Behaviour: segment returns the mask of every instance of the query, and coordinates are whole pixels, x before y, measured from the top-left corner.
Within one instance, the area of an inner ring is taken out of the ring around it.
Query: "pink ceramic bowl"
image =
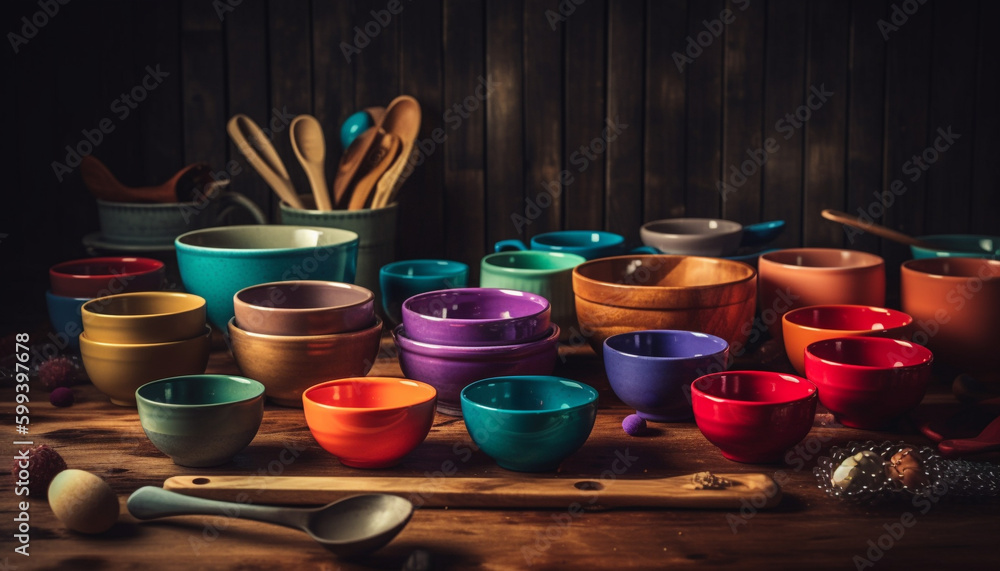
[[[786,451],[802,440],[812,428],[817,401],[817,387],[802,377],[765,371],[731,371],[710,374],[701,377],[692,383],[692,405],[696,422],[703,435],[720,450],[724,457],[737,462],[756,463],[774,462],[782,459]]]
[[[156,259],[131,257],[99,257],[81,259],[64,262],[52,266],[49,271],[51,291],[54,295],[78,298],[94,298],[129,292],[153,291],[162,289],[165,272],[164,263]]]
[[[858,336],[869,336],[908,340],[912,330],[913,319],[908,314],[894,310],[875,307],[852,305],[818,305],[796,309],[788,312],[782,318],[784,344],[789,361],[800,375],[805,374],[804,361],[805,347],[814,342],[835,337]]]
[[[879,429],[896,417],[914,408],[920,403],[931,380],[932,353],[921,345],[893,339],[858,337],[845,337],[822,340],[811,344],[805,350],[805,375],[819,388],[819,400],[845,426],[866,429]]]

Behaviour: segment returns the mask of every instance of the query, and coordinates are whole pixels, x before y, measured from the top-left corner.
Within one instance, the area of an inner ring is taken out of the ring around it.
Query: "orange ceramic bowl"
[[[784,344],[789,361],[800,375],[805,375],[805,349],[811,343],[825,339],[852,336],[881,337],[902,340],[909,340],[912,330],[913,317],[899,311],[875,307],[852,305],[820,305],[801,308],[787,312],[782,318]]]
[[[433,423],[437,392],[431,385],[415,380],[385,377],[355,377],[324,382],[309,388],[302,395],[305,418],[312,435],[320,446],[338,458],[343,465],[359,468],[382,468],[395,465],[404,456],[424,441]]]
[[[876,255],[855,250],[820,248],[796,248],[773,251],[760,256],[758,262],[758,305],[761,321],[766,324],[772,337],[780,340],[782,335],[782,317],[787,311],[806,306],[834,304],[847,304],[880,307],[885,305],[886,278],[884,260]]]
[[[934,352],[935,358],[976,376],[981,380],[1000,381],[1000,353],[997,349],[997,343],[1000,338],[1000,261],[974,258],[943,257],[911,260],[901,265],[901,304],[903,310],[915,319],[913,341],[925,345]]]

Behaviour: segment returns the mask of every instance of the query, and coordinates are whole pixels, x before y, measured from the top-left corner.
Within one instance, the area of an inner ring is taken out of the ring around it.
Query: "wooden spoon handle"
[[[884,226],[867,222],[857,217],[838,211],[831,209],[826,209],[821,212],[823,218],[860,229],[873,234],[902,244],[920,247],[929,247],[927,243],[921,240],[891,229]]]
[[[365,161],[366,165],[359,170],[359,178],[352,191],[348,210],[362,209],[370,201],[370,209],[379,208],[385,205],[379,202],[384,197],[380,195],[381,189],[376,190],[376,184],[395,160],[400,151],[401,143],[400,138],[392,134],[383,134],[379,142],[372,149]]]
[[[304,208],[292,185],[287,171],[276,150],[256,123],[246,115],[238,114],[231,118],[227,125],[228,133],[241,152],[280,198],[295,208]]]
[[[639,480],[588,480],[532,478],[503,478],[323,477],[174,476],[163,483],[165,489],[199,497],[232,501],[241,494],[253,501],[282,504],[325,504],[354,494],[385,493],[404,497],[418,507],[529,508],[569,508],[573,506],[613,508],[633,507],[738,509],[744,500],[767,507],[774,507],[781,499],[781,487],[768,475],[757,473],[714,475],[729,482],[729,487],[707,489],[695,483],[695,475]]]

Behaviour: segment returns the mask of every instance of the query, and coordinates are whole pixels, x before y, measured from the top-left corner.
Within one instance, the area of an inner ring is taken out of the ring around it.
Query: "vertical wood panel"
[[[605,80],[606,42],[606,2],[602,0],[591,0],[584,4],[577,6],[564,22],[565,44],[564,139],[566,168],[574,179],[564,190],[565,200],[564,227],[570,229],[598,229],[603,227],[606,149],[600,138],[606,119]]]
[[[271,99],[272,112],[265,119],[269,124],[260,123],[262,128],[271,128],[273,144],[288,170],[293,186],[298,194],[310,194],[311,190],[304,170],[295,157],[289,137],[289,125],[291,117],[312,111],[310,16],[308,2],[282,2],[271,0],[268,5],[268,43],[270,55]],[[275,205],[271,211],[278,211]]]
[[[486,249],[498,240],[517,237],[517,232],[511,217],[523,208],[524,188],[523,85],[523,2],[516,0],[486,0],[486,77],[495,83],[495,88],[486,101],[486,176]]]
[[[181,7],[181,72],[178,79],[183,79],[182,95],[183,99],[184,163],[207,162],[215,168],[225,163],[226,136],[225,127],[225,75],[221,24],[210,4],[193,0],[183,0]]]
[[[674,54],[681,50],[687,33],[686,0],[650,0],[647,4],[645,117],[644,172],[644,222],[670,217],[685,216],[684,194],[686,161],[685,148],[686,77],[675,63]]]
[[[927,196],[923,232],[927,234],[967,232],[972,192],[972,170],[975,99],[975,67],[968,62],[964,65],[955,65],[961,59],[975,53],[977,33],[969,26],[978,11],[978,6],[971,2],[962,1],[947,3],[931,3],[922,8],[932,10],[932,45],[930,79],[930,108],[928,145],[939,145],[927,155],[931,160],[937,155],[937,161],[927,170]],[[960,136],[952,144],[938,134],[938,129]],[[951,145],[947,150],[939,153],[946,145]]]
[[[772,245],[776,247],[792,247],[802,245],[803,139],[803,130],[792,128],[785,115],[795,112],[804,99],[807,13],[807,4],[798,0],[769,0],[767,7],[766,37],[765,42],[764,119],[765,138],[772,137],[779,148],[765,163],[762,196],[762,219],[767,220],[786,220],[786,230]]]
[[[686,54],[695,61],[686,64],[684,68],[687,79],[687,123],[686,134],[687,156],[687,185],[685,199],[685,215],[692,217],[714,217],[720,214],[721,199],[717,186],[721,176],[723,59],[725,43],[724,38],[716,37],[705,26],[706,21],[716,20],[725,6],[725,0],[710,0],[689,2],[688,20],[688,37],[675,50]]]
[[[523,18],[524,39],[523,44],[524,99],[526,103],[523,107],[525,200],[517,212],[523,217],[515,229],[525,239],[532,235],[560,229],[565,193],[560,181],[562,169],[562,131],[563,71],[562,42],[564,27],[560,22],[548,19],[547,14],[558,14],[558,0],[525,0]],[[537,208],[539,197],[550,202],[547,208]]]
[[[399,94],[399,63],[397,41],[399,30],[399,14],[393,15],[387,11],[387,0],[357,0],[351,35],[352,40],[357,33],[354,28],[361,28],[369,38],[369,44],[361,48],[361,53],[356,56],[357,73],[356,78],[356,102],[359,108],[374,106],[385,106]],[[402,4],[404,10],[413,7],[410,3]],[[368,32],[373,30],[379,30],[372,38]],[[385,25],[380,24],[387,21]]]
[[[845,204],[846,109],[848,97],[847,64],[849,32],[849,4],[835,0],[822,0],[810,4],[809,48],[807,78],[803,104],[797,109],[806,111],[796,117],[810,116],[803,128],[805,133],[805,177],[802,218],[804,243],[811,246],[841,246],[844,231],[821,218],[820,211],[825,208],[843,209]]]
[[[449,257],[470,264],[470,283],[477,283],[479,260],[485,252],[484,219],[484,105],[473,106],[475,102],[474,92],[484,74],[484,11],[481,3],[456,0],[446,0],[444,7],[444,113],[443,118],[448,139],[444,145],[445,159],[445,200],[446,252]]]
[[[1000,130],[1000,110],[997,105],[997,95],[1000,91],[1000,60],[995,56],[1000,48],[1000,38],[995,32],[994,24],[1000,20],[1000,3],[982,0],[978,17],[977,75],[974,138],[974,161],[972,167],[972,179],[973,193],[970,202],[971,218],[969,231],[996,235],[1000,234],[1000,194],[997,190],[997,182],[1000,178]]]
[[[760,221],[762,168],[771,154],[764,148],[762,132],[764,54],[763,43],[754,40],[764,36],[766,8],[764,3],[728,0],[727,7],[733,21],[725,27],[725,76],[723,152],[721,181],[729,184],[722,193],[722,216],[746,224]]]
[[[644,97],[645,89],[644,32],[645,4],[631,0],[609,0],[608,63],[608,137],[605,209],[605,228],[623,235],[629,243],[639,243],[639,228],[643,221],[643,187]]]
[[[881,204],[884,124],[885,42],[874,23],[887,16],[887,2],[864,0],[851,3],[849,70],[850,82],[847,111],[848,123],[848,161],[846,177],[847,202],[846,211],[853,214],[870,210],[873,204]],[[871,252],[879,252],[881,239],[868,233],[860,233],[841,225],[836,225],[843,235],[845,247]]]
[[[112,158],[116,164],[115,173],[129,185],[160,184],[184,165],[166,164],[167,176],[157,180],[143,169],[142,146],[137,144],[140,137],[140,123],[142,115],[149,112],[148,105],[165,94],[158,91],[158,86],[151,90],[142,85],[142,80],[147,74],[146,63],[134,64],[133,20],[132,3],[125,1],[116,0],[96,5],[100,21],[89,40],[96,45],[100,62],[99,85],[105,86],[99,108],[95,109],[101,118],[110,116],[115,124],[114,131],[106,135],[95,150],[96,156]],[[171,73],[163,82],[169,84],[180,79],[170,70],[162,69]],[[126,104],[113,111],[110,106],[114,100],[122,100]]]
[[[326,134],[328,155],[327,168],[328,178],[336,172],[337,160],[344,150],[340,144],[339,129],[345,119],[359,109],[355,102],[354,57],[350,47],[354,43],[351,25],[355,18],[352,2],[325,2],[319,1],[312,4],[312,66],[313,114],[323,127]]]
[[[415,169],[401,190],[399,201],[400,209],[397,240],[397,257],[401,259],[445,256],[444,187],[444,153],[441,145],[433,141],[432,134],[437,130],[443,130],[442,87],[442,21],[443,17],[441,0],[408,5],[405,11],[400,17],[400,90],[418,99],[422,109],[420,137],[424,144],[420,151],[425,159]]]
[[[181,88],[183,81],[181,74],[179,42],[180,14],[178,3],[152,3],[145,9],[136,9],[133,34],[141,36],[134,46],[135,51],[134,70],[139,77],[146,64],[155,67],[159,65],[170,74],[166,81],[157,87],[155,96],[145,103],[138,117],[139,146],[142,150],[142,168],[151,181],[165,181],[184,164],[183,145]]]

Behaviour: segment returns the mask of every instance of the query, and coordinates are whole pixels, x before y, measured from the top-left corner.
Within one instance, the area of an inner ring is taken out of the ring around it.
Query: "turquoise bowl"
[[[909,246],[912,254],[915,259],[942,257],[969,257],[995,259],[1000,259],[1000,236],[948,234],[949,235],[941,235],[919,236],[920,240],[926,243],[927,247],[913,245]]]
[[[79,351],[79,336],[83,329],[81,310],[82,306],[93,298],[77,298],[54,295],[51,291],[46,291],[46,300],[50,323],[54,331],[53,339],[59,346],[60,350],[67,348]]]
[[[233,296],[244,288],[269,282],[295,280],[314,280],[353,283],[356,271],[359,239],[356,233],[341,229],[282,225],[248,225],[209,228],[188,232],[176,238],[175,243],[180,274],[186,291],[206,298],[209,322],[226,332],[228,322],[234,315]]]
[[[260,382],[240,376],[203,374],[172,377],[153,381],[138,388],[135,393],[140,423],[146,435],[156,448],[171,458],[175,464],[188,467],[201,467],[216,466],[228,462],[253,440],[263,419],[264,387]]]
[[[598,393],[594,388],[582,383],[554,376],[509,376],[489,378],[477,381],[464,388],[461,393],[461,407],[467,430],[478,447],[505,469],[523,472],[538,472],[556,470],[563,460],[578,450],[589,437],[595,422],[598,404]]]
[[[382,307],[389,318],[397,324],[402,322],[401,306],[409,298],[419,294],[438,290],[468,287],[469,265],[460,262],[440,259],[416,259],[393,262],[382,266],[379,273]]]

